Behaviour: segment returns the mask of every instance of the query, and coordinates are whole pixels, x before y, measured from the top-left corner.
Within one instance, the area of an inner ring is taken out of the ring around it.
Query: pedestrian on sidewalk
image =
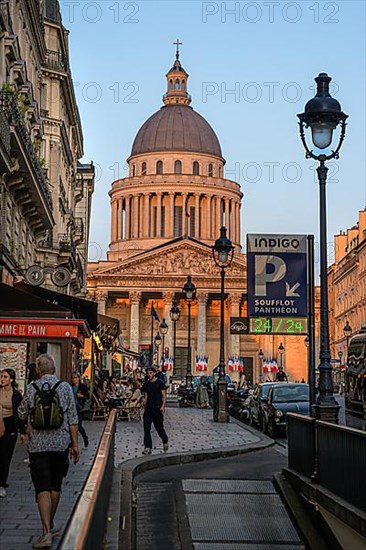
[[[78,435],[78,418],[72,387],[66,382],[60,381],[55,374],[55,363],[53,357],[48,354],[44,354],[38,357],[36,364],[37,381],[29,385],[24,398],[18,409],[19,417],[24,420],[29,418],[28,448],[30,463],[30,471],[35,490],[38,508],[42,524],[43,532],[39,539],[33,544],[33,548],[49,548],[52,544],[52,537],[56,530],[54,520],[60,497],[63,478],[67,475],[69,464],[69,454],[76,465],[79,458]]]
[[[157,373],[155,367],[149,366],[146,370],[146,379],[141,388],[141,392],[146,395],[145,409],[143,417],[144,433],[144,449],[143,454],[151,454],[152,447],[151,428],[152,422],[161,440],[162,438],[164,452],[168,452],[168,437],[164,428],[164,416],[166,405],[166,387],[162,380],[157,377]]]
[[[280,382],[288,382],[288,377],[282,366],[280,366],[278,372],[277,372],[275,377],[275,381]]]
[[[89,446],[89,441],[88,436],[82,424],[83,420],[83,409],[86,403],[89,398],[89,391],[86,385],[81,382],[80,377],[76,372],[72,376],[72,387],[76,405],[78,417],[78,430],[81,435],[82,436],[85,448]]]
[[[22,400],[22,396],[17,388],[15,370],[8,368],[1,370],[0,379],[0,475],[0,498],[6,497],[6,491],[10,465],[16,443],[18,430],[24,435],[26,432],[26,424],[19,419],[17,410]]]

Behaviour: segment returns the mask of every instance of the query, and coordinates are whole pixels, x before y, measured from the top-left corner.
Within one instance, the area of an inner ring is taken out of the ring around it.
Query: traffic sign
[[[289,317],[305,317],[307,313],[307,235],[283,235],[247,234],[247,278],[248,300],[248,316]]]

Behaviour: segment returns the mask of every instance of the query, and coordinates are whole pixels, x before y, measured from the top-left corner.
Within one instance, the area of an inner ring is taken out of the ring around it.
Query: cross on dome
[[[177,40],[177,41],[173,43],[173,44],[177,46],[176,51],[176,59],[179,60],[179,46],[183,44],[183,43],[179,41],[178,37]]]

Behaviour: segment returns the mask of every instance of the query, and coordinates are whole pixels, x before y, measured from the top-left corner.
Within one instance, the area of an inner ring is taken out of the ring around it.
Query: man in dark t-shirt
[[[162,439],[164,452],[167,452],[168,448],[168,438],[164,428],[164,416],[166,405],[166,387],[163,381],[157,377],[156,370],[153,366],[146,369],[146,374],[147,378],[141,388],[141,392],[147,395],[145,406],[145,409],[143,417],[144,431],[144,449],[143,454],[151,454],[152,445],[151,430],[151,425],[153,424],[161,439]]]
[[[276,374],[275,381],[284,382],[288,382],[288,378],[287,375],[283,369],[284,368],[280,366],[278,371]]]

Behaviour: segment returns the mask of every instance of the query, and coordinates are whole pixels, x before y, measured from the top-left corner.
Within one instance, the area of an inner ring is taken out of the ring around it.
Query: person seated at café
[[[138,406],[141,400],[142,395],[141,390],[142,382],[140,379],[136,379],[138,380],[132,381],[132,392],[130,397],[128,401],[128,405],[132,407]]]
[[[129,399],[132,395],[134,391],[134,379],[131,377],[129,377],[127,381],[127,384],[124,391],[124,395],[125,399]]]
[[[106,398],[106,402],[112,407],[118,407],[123,405],[124,400],[121,394],[120,395],[120,390],[117,388],[116,383],[112,380],[111,380],[108,386]]]
[[[99,400],[103,403],[105,403],[107,399],[108,383],[106,379],[103,379],[99,381],[97,390],[96,395]]]

